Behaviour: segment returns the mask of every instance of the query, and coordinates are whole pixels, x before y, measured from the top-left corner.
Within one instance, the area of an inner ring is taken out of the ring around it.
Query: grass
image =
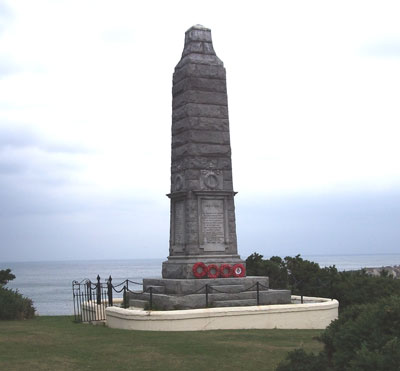
[[[320,334],[321,330],[235,330],[192,332],[148,332],[111,329],[107,327],[73,323],[73,317],[61,316],[54,317],[47,316],[25,321],[0,321],[0,370],[122,370],[231,370],[273,370],[289,351],[299,347],[316,352],[323,346],[314,338]]]

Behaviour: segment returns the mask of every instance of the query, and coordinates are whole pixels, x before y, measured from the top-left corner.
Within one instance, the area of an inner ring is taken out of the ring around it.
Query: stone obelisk
[[[172,150],[171,173],[171,190],[169,195],[171,206],[170,229],[170,244],[168,260],[163,263],[162,278],[143,278],[143,292],[130,293],[129,304],[134,307],[146,307],[150,301],[157,307],[165,310],[203,308],[208,305],[219,307],[224,307],[291,303],[290,290],[270,290],[268,277],[246,277],[245,261],[241,260],[237,250],[234,198],[235,194],[232,181],[232,169],[225,68],[222,62],[215,54],[212,43],[210,30],[199,25],[190,28],[185,35],[185,44],[181,59],[175,69],[173,78]]]
[[[192,269],[195,263],[200,262],[207,264],[244,264],[237,252],[237,246],[234,199],[235,193],[233,189],[228,107],[225,69],[223,63],[217,56],[213,47],[210,29],[197,25],[190,28],[185,35],[185,44],[181,59],[175,68],[173,76],[172,150],[171,167],[171,190],[169,196],[171,204],[170,225],[170,246],[168,260],[163,263],[162,278],[186,279],[194,277]]]

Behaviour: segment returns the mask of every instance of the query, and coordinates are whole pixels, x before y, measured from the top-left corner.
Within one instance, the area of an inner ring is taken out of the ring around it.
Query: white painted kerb
[[[106,322],[109,327],[122,329],[156,331],[192,331],[226,329],[271,329],[275,328],[286,329],[325,329],[338,315],[339,301],[323,298],[304,297],[304,304],[265,305],[261,306],[212,308],[168,311],[148,311],[136,308],[126,309],[115,307],[107,307],[106,312]],[[292,302],[297,303],[300,298],[292,295]]]

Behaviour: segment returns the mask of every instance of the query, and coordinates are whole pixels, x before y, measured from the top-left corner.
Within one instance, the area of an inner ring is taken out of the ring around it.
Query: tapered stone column
[[[200,261],[206,264],[218,264],[227,263],[232,265],[243,262],[238,255],[237,246],[233,184],[226,81],[226,72],[223,64],[214,51],[210,30],[199,25],[190,28],[185,35],[185,44],[181,59],[175,68],[173,79],[172,148],[171,169],[171,190],[169,195],[171,202],[170,229],[170,245],[168,261],[163,262],[162,278],[194,278],[192,270],[193,264]]]
[[[234,198],[235,194],[232,181],[232,171],[225,69],[222,62],[215,54],[212,43],[210,30],[198,25],[189,29],[185,35],[185,44],[181,59],[175,69],[173,77],[172,149],[171,168],[171,189],[168,195],[171,203],[169,259],[163,263],[162,278],[143,278],[143,291],[128,293],[130,306],[137,307],[147,307],[151,301],[155,307],[165,310],[203,308],[207,305],[217,307],[249,306],[273,304],[285,304],[291,301],[290,290],[270,290],[268,277],[253,277],[245,276],[245,262],[238,256],[236,233]],[[236,269],[230,269],[224,264],[228,264]],[[195,267],[196,277],[192,271]]]

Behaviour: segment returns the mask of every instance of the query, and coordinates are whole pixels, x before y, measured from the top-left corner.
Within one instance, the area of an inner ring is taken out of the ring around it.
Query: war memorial
[[[226,75],[223,63],[217,56],[213,47],[210,30],[198,24],[186,31],[182,56],[173,73],[171,181],[170,198],[170,227],[169,256],[162,266],[162,278],[143,279],[143,291],[128,293],[129,310],[112,306],[106,309],[107,323],[109,327],[145,330],[203,330],[225,328],[324,328],[337,316],[338,303],[329,299],[317,298],[310,304],[296,304],[297,298],[292,297],[289,290],[270,290],[268,277],[246,277],[246,264],[238,254],[234,200],[236,193],[233,186]]]
[[[175,68],[173,76],[171,182],[170,197],[170,235],[168,260],[162,264],[162,279],[144,279],[143,283],[145,292],[152,286],[154,304],[164,309],[204,307],[204,293],[206,284],[210,293],[209,304],[213,306],[239,306],[256,304],[256,287],[258,281],[259,303],[266,304],[290,303],[290,294],[289,290],[268,290],[268,277],[246,277],[245,263],[238,254],[236,230],[234,197],[236,193],[233,187],[226,76],[224,65],[215,53],[212,42],[210,29],[197,25],[190,28],[185,35],[185,43],[181,59]],[[137,299],[132,299],[132,304],[138,304]],[[145,301],[148,294],[143,294]]]

